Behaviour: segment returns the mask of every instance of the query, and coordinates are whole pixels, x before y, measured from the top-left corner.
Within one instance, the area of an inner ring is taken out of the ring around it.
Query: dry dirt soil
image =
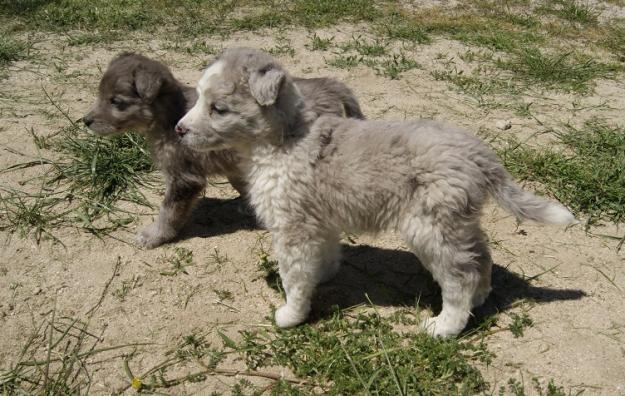
[[[150,342],[132,361],[133,371],[142,372],[165,358],[163,353],[196,329],[219,329],[237,340],[239,330],[257,326],[270,326],[271,307],[282,303],[280,295],[267,286],[258,267],[260,246],[270,247],[270,235],[256,226],[252,217],[240,213],[236,192],[224,183],[210,186],[178,241],[150,251],[134,246],[134,233],[153,221],[157,212],[136,208],[146,213],[128,229],[100,239],[70,227],[53,231],[66,246],[3,233],[0,254],[0,367],[9,368],[36,325],[55,308],[57,316],[84,317],[105,296],[91,322],[91,327],[103,340],[102,346]],[[482,373],[495,390],[510,377],[552,379],[574,394],[581,389],[588,395],[625,395],[625,251],[617,252],[617,241],[599,235],[622,235],[623,230],[611,224],[593,228],[589,234],[581,225],[570,229],[530,224],[520,224],[493,204],[484,211],[483,224],[491,238],[495,264],[494,291],[480,313],[500,311],[500,325],[485,340],[497,357]],[[451,62],[459,68],[471,68],[458,57],[471,48],[454,41],[436,39],[434,43],[403,50],[421,66],[404,73],[399,80],[391,80],[362,65],[348,70],[327,65],[333,53],[308,50],[311,32],[295,29],[238,34],[207,42],[217,47],[240,46],[271,48],[286,41],[295,51],[294,55],[284,54],[278,57],[295,76],[334,76],[352,87],[369,119],[433,118],[456,123],[475,133],[509,134],[525,138],[538,131],[567,122],[578,124],[596,114],[611,121],[621,119],[625,106],[625,85],[619,80],[599,81],[593,94],[580,97],[551,91],[517,99],[532,104],[535,118],[519,117],[507,106],[488,108],[431,76],[431,70],[442,69]],[[25,160],[9,148],[34,157],[38,153],[27,130],[46,136],[68,123],[44,96],[44,89],[76,120],[90,108],[102,72],[111,58],[122,50],[136,50],[167,63],[181,81],[193,86],[211,55],[188,54],[171,49],[166,41],[149,37],[93,46],[68,46],[63,35],[43,35],[36,40],[37,57],[11,65],[8,78],[1,81],[0,169]],[[416,295],[437,304],[439,294],[396,235],[387,233],[375,236],[357,235],[353,244],[346,242],[345,265],[335,280],[319,289],[314,310],[321,313],[332,304],[347,306],[366,302],[365,294],[386,313],[414,303]],[[93,373],[92,394],[107,394],[128,382],[118,354],[102,362]],[[192,250],[195,264],[176,276],[164,276],[161,257],[173,254],[176,246]],[[201,383],[186,383],[168,391],[173,394],[203,394],[226,388],[237,379],[217,376]],[[526,311],[535,323],[518,339],[505,329],[510,312]],[[365,30],[358,26],[339,26],[317,33],[340,43]],[[34,177],[43,170],[37,167],[1,175],[3,185],[19,187],[19,182]],[[113,294],[125,281],[138,279],[122,301]],[[388,290],[399,290],[407,296],[401,301],[388,297]],[[157,205],[162,194],[146,190],[151,202]],[[232,292],[232,300],[219,299],[219,292]],[[512,127],[504,132],[496,126],[510,121]],[[215,253],[228,258],[222,265],[215,260]],[[121,261],[118,274],[112,275],[119,257]]]

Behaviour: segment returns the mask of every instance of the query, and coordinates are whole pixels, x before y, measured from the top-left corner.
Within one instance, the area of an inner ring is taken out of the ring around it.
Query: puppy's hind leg
[[[481,304],[490,290],[490,256],[482,256],[485,247],[480,239],[476,239],[476,233],[481,236],[480,228],[459,224],[455,229],[444,229],[438,224],[418,221],[418,227],[421,231],[414,231],[416,227],[410,227],[413,231],[410,235],[404,234],[409,245],[422,262],[430,271],[442,290],[443,303],[441,312],[437,317],[425,319],[422,325],[426,331],[435,336],[447,337],[459,334],[466,326],[474,304]]]
[[[186,222],[193,206],[199,195],[205,185],[203,181],[182,183],[173,179],[166,187],[165,197],[160,208],[158,218],[155,222],[140,232],[137,236],[137,243],[149,249],[159,246],[173,239]]]
[[[317,241],[311,238],[301,238],[302,236],[287,241],[283,240],[285,236],[274,232],[274,248],[279,264],[279,268],[283,286],[286,293],[286,303],[275,312],[275,320],[278,327],[292,327],[305,321],[311,309],[311,299],[316,286],[324,276],[324,241]]]

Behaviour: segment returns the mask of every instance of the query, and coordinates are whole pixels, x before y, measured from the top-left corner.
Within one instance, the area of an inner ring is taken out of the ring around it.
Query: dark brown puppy
[[[179,144],[174,128],[179,119],[195,104],[197,97],[195,88],[186,86],[176,80],[168,68],[161,63],[134,53],[122,53],[111,61],[100,83],[97,101],[92,109],[82,120],[95,133],[102,136],[122,133],[132,129],[146,135],[154,161],[164,174],[166,185],[165,195],[157,221],[140,232],[137,237],[137,243],[148,248],[154,248],[174,238],[187,219],[195,201],[205,186],[209,176],[225,176],[231,184],[241,195],[245,195],[245,184],[239,168],[237,154],[229,150],[199,153]],[[296,85],[313,110],[319,114],[331,114],[364,119],[359,105],[350,89],[341,82],[327,78],[295,79]]]

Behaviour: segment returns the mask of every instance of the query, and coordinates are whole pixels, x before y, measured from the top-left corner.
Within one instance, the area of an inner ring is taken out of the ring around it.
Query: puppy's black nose
[[[178,123],[175,128],[175,131],[177,135],[181,137],[185,135],[189,131],[188,128],[183,125],[182,124]]]
[[[88,127],[94,122],[94,119],[88,116],[84,116],[82,120],[84,124]]]

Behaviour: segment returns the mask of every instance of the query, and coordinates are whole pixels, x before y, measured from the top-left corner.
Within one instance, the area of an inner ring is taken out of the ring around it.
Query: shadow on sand
[[[318,286],[316,296],[313,302],[313,319],[326,316],[333,310],[333,306],[344,308],[369,302],[381,306],[404,306],[413,307],[418,303],[421,308],[430,308],[437,314],[441,308],[441,300],[440,289],[427,270],[422,267],[416,257],[411,253],[406,251],[385,249],[363,245],[350,246],[345,244],[342,251],[344,255],[341,270],[332,281]],[[484,305],[474,310],[474,317],[469,324],[468,329],[480,323],[485,318],[508,309],[518,300],[529,299],[540,303],[580,299],[586,295],[584,291],[576,289],[559,289],[535,286],[531,282],[499,265],[495,264],[493,268],[492,281],[493,290]]]
[[[204,238],[233,233],[240,230],[248,230],[259,229],[252,211],[241,197],[230,199],[221,199],[204,197],[199,199],[194,208],[189,220],[176,238],[172,243],[193,238]]]

